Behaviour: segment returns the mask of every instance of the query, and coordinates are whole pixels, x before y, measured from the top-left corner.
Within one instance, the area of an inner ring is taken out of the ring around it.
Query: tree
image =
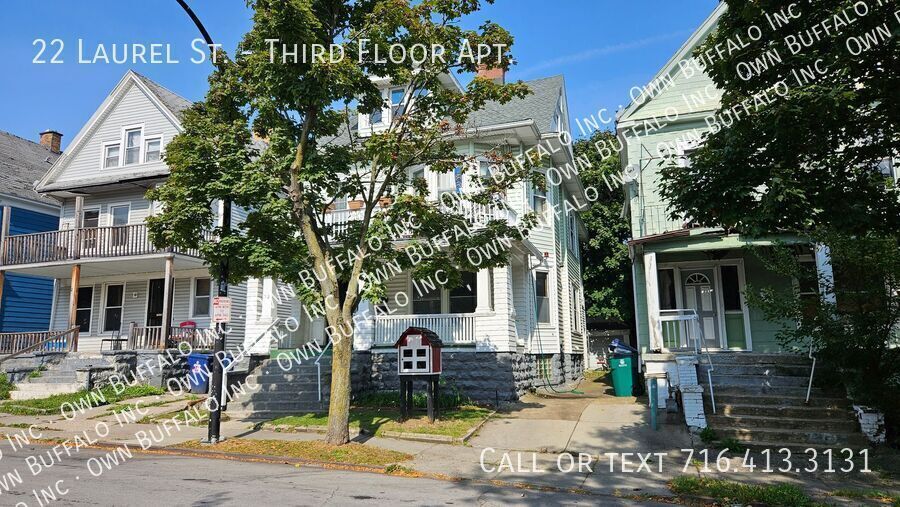
[[[795,249],[784,244],[762,250],[754,249],[773,273],[798,280],[796,285],[786,289],[767,287],[747,287],[748,303],[762,310],[770,320],[777,322],[791,322],[779,331],[778,338],[786,347],[805,351],[811,344],[819,362],[836,371],[844,371],[840,379],[832,379],[845,383],[855,402],[878,407],[884,412],[891,428],[900,423],[900,263],[898,238],[873,234],[850,236],[832,234],[815,238],[819,243],[829,244],[834,272],[833,279],[817,273],[812,264],[797,262]],[[818,368],[819,375],[827,374],[828,368]]]
[[[627,217],[623,216],[623,196],[620,160],[617,152],[604,157],[594,146],[615,145],[614,133],[598,129],[590,138],[576,141],[574,145],[576,159],[584,157],[591,163],[580,171],[580,176],[585,187],[593,189],[590,207],[580,214],[588,232],[588,239],[582,247],[582,267],[584,279],[585,294],[590,304],[587,309],[588,316],[630,322],[633,316],[633,288],[631,280],[631,263],[628,252],[627,241],[630,236],[630,226]]]
[[[482,228],[471,228],[464,212],[476,204],[502,206],[501,193],[515,182],[534,178],[530,160],[514,161],[510,150],[498,145],[487,154],[494,163],[490,178],[475,170],[474,158],[456,151],[453,138],[463,135],[467,117],[490,102],[503,103],[529,93],[523,83],[501,84],[478,77],[461,91],[443,86],[447,74],[474,72],[479,64],[507,69],[511,61],[512,36],[496,23],[486,22],[476,30],[461,29],[459,20],[480,10],[480,0],[365,0],[252,0],[253,26],[240,42],[234,62],[221,61],[211,75],[208,96],[184,114],[182,132],[167,146],[166,157],[172,176],[148,195],[164,204],[163,211],[148,221],[156,244],[198,248],[215,273],[220,259],[229,258],[229,282],[236,283],[251,277],[273,277],[296,286],[304,303],[325,315],[333,350],[327,442],[340,445],[349,441],[350,366],[355,312],[363,298],[378,302],[384,298],[384,266],[410,270],[416,280],[445,275],[449,287],[459,282],[460,272],[506,265],[509,241],[522,239],[537,218],[528,214],[517,226],[495,219]],[[410,178],[411,169],[420,167],[471,179],[478,190],[457,197],[453,207],[430,202],[424,181]],[[404,88],[401,104],[387,128],[362,137],[356,130],[357,113],[369,114],[386,106],[374,76]],[[249,212],[246,219],[225,236],[216,226],[215,203],[225,198]],[[328,221],[328,209],[342,196],[361,201],[361,217],[340,228]],[[442,50],[442,57],[386,59],[391,47],[410,56],[424,48]],[[490,245],[500,252],[493,256],[468,256],[469,250]],[[479,61],[466,51],[487,47],[493,50]],[[314,58],[317,48],[329,49],[334,58]],[[405,240],[403,251],[394,243],[400,236]],[[446,238],[450,238],[435,249],[435,238]],[[406,253],[420,246],[415,257]],[[266,142],[253,142],[253,134]]]
[[[860,6],[844,0],[822,0],[794,4],[788,9],[782,1],[725,0],[729,7],[719,20],[718,27],[694,53],[723,94],[716,120],[701,146],[691,156],[690,168],[670,166],[662,170],[662,194],[677,212],[684,212],[700,223],[717,224],[744,232],[761,234],[781,230],[805,231],[823,227],[853,234],[875,229],[890,232],[900,229],[900,192],[895,185],[886,185],[878,165],[900,154],[898,127],[900,120],[900,49],[895,2],[865,2]],[[804,48],[800,40],[811,43]]]

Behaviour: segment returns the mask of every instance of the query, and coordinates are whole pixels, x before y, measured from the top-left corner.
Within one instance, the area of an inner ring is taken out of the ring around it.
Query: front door
[[[152,279],[149,283],[147,314],[147,326],[162,326],[163,320],[164,285],[165,279]]]
[[[699,324],[704,341],[703,346],[711,348],[721,348],[721,341],[718,323],[717,296],[715,292],[715,284],[714,269],[708,269],[685,269],[681,271],[681,275],[685,308],[695,310],[699,318]]]

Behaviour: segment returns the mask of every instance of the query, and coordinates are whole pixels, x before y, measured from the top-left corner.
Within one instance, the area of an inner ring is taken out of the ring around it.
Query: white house
[[[36,190],[62,202],[59,231],[8,236],[2,246],[2,268],[7,271],[46,276],[56,280],[50,332],[79,328],[77,351],[88,352],[119,346],[136,349],[164,348],[168,343],[187,338],[208,346],[208,336],[190,330],[211,328],[211,301],[216,287],[197,251],[155,248],[149,240],[144,220],[158,210],[157,204],[146,199],[147,190],[164,182],[170,171],[163,160],[166,144],[181,131],[180,117],[192,103],[139,74],[129,70],[87,122],[66,151],[36,185]],[[501,217],[514,223],[521,214],[543,210],[546,224],[513,246],[512,262],[508,267],[463,274],[466,286],[456,289],[414,290],[407,272],[389,278],[389,301],[400,291],[411,295],[408,301],[384,315],[367,302],[360,306],[361,318],[354,344],[358,360],[371,366],[374,389],[388,382],[384,354],[407,326],[427,326],[442,336],[449,359],[445,370],[458,372],[457,379],[499,369],[509,375],[495,375],[507,399],[532,386],[576,378],[581,372],[586,338],[578,238],[585,233],[578,216],[564,202],[587,202],[577,174],[567,169],[561,179],[550,178],[547,193],[521,183],[506,194],[508,208]],[[534,94],[503,106],[492,104],[472,117],[465,139],[458,140],[459,149],[475,155],[502,141],[523,152],[541,143],[551,149],[553,166],[573,167],[572,149],[560,142],[560,132],[568,132],[568,114],[563,77],[552,77],[528,82]],[[229,289],[233,311],[228,347],[253,344],[252,352],[262,354],[299,346],[311,339],[325,341],[323,320],[309,321],[296,299],[284,299],[283,285],[271,280],[252,279]],[[256,339],[276,318],[297,317],[301,327],[279,342]],[[325,221],[332,224],[351,221],[358,203],[348,200],[326,215]],[[454,188],[454,178],[423,170],[434,192]],[[390,121],[392,89],[384,83],[385,108],[380,122]],[[378,128],[378,120],[360,114],[358,128]],[[473,210],[473,222],[496,216],[497,210]],[[232,223],[240,223],[247,212],[235,207]],[[492,400],[499,389],[487,389]],[[453,78],[445,85],[460,87]]]

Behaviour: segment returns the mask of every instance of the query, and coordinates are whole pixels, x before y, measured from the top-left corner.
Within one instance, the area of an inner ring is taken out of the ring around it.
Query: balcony
[[[661,234],[668,232],[676,231],[698,227],[689,217],[678,218],[674,219],[670,218],[670,213],[666,204],[658,204],[645,206],[641,210],[638,226],[639,226],[639,233],[637,237],[643,237]]]
[[[510,225],[515,225],[518,220],[517,213],[506,205],[498,203],[485,205],[473,203],[469,201],[459,201],[453,206],[440,205],[441,210],[462,215],[469,224],[473,230],[484,228],[490,221],[499,220],[503,221]],[[332,234],[336,235],[345,232],[351,222],[362,220],[364,209],[354,209],[330,210],[324,214],[324,225],[332,227]],[[410,230],[407,235],[401,235],[401,239],[412,235]]]
[[[131,350],[150,350],[175,347],[182,343],[188,343],[192,349],[212,349],[216,335],[214,330],[178,327],[171,326],[167,336],[164,335],[164,328],[160,326],[140,326],[132,325],[128,331],[128,335],[126,349]]]
[[[392,346],[400,335],[409,327],[423,327],[434,331],[441,339],[445,345],[475,345],[475,330],[476,314],[425,314],[423,315],[380,315],[375,317],[374,328],[374,346]]]
[[[135,256],[171,252],[199,258],[199,251],[195,249],[160,249],[154,246],[149,238],[146,224],[62,230],[11,236],[4,239],[0,253],[0,264],[6,266],[45,263],[56,263],[84,259],[111,258],[127,256]]]

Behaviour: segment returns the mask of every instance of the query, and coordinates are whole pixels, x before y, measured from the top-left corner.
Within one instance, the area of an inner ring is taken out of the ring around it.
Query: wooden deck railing
[[[215,335],[214,330],[193,328],[169,327],[168,337],[164,337],[163,326],[133,326],[129,332],[127,350],[149,350],[176,347],[181,343],[189,343],[193,349],[211,349],[214,343]]]
[[[0,264],[12,265],[66,261],[87,258],[105,258],[140,255],[159,253],[168,251],[198,257],[200,252],[195,249],[157,249],[150,240],[146,224],[61,230],[29,234],[7,236],[0,248]]]
[[[34,332],[0,333],[0,354],[5,355],[0,362],[30,352],[68,352],[77,351],[78,327],[65,330]]]

